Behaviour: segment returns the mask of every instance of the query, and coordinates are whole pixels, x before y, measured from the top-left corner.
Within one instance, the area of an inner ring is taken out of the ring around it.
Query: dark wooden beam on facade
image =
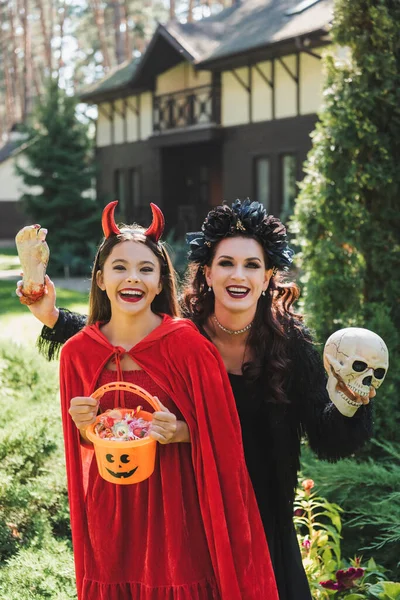
[[[98,108],[99,113],[106,117],[109,120],[113,119],[112,118],[112,114],[111,107],[109,111],[108,111],[104,108],[104,104],[100,104],[99,103]]]
[[[115,124],[114,119],[115,107],[114,102],[111,102],[111,110],[110,129],[111,145],[114,145],[115,141]]]
[[[298,70],[296,74],[293,73],[281,57],[276,58],[291,78],[298,84]]]
[[[267,83],[272,90],[274,89],[274,85],[273,81],[268,78],[260,68],[258,64],[256,64],[255,63],[254,68],[260,76],[264,81],[266,83]]]
[[[137,109],[136,113],[137,117],[137,134],[138,142],[141,138],[141,99],[140,95],[136,97],[137,99]]]
[[[253,121],[253,117],[252,112],[253,114],[252,105],[252,70],[251,66],[248,66],[248,74],[249,92],[248,96],[249,108],[249,122],[252,123]]]
[[[272,90],[272,119],[275,120],[276,114],[275,92],[275,60],[272,60],[271,66],[271,70],[272,84],[273,85]]]
[[[131,97],[127,98],[127,105],[131,111],[135,113],[137,116],[139,115],[138,110],[138,100],[139,96],[135,96],[134,98],[136,99],[136,105],[131,101],[132,99]]]
[[[128,130],[127,123],[127,102],[125,98],[123,101],[123,120],[124,140],[125,144],[127,142],[128,134],[127,128]]]
[[[236,70],[232,69],[231,72],[232,74],[243,88],[249,93],[250,93],[250,89],[249,85],[245,83],[237,73]]]
[[[305,47],[302,47],[301,50],[301,52],[305,53],[319,60],[323,59],[322,58],[321,55],[320,55]]]
[[[296,53],[296,71],[297,75],[296,90],[296,108],[297,116],[301,115],[300,114],[300,53]]]

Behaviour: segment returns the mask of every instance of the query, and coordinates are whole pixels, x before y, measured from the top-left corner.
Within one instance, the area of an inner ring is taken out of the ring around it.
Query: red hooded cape
[[[240,432],[240,425],[229,381],[223,362],[216,348],[199,334],[192,322],[163,315],[163,323],[127,353],[165,392],[173,400],[189,427],[193,467],[202,518],[213,569],[222,600],[279,600],[264,531],[245,462]],[[72,530],[77,581],[78,597],[83,600],[82,591],[88,542],[85,508],[85,499],[90,465],[94,459],[93,450],[81,444],[79,433],[68,412],[71,398],[78,396],[88,396],[95,390],[102,371],[110,360],[126,353],[124,349],[112,346],[101,332],[98,324],[85,328],[65,344],[61,354],[60,373],[61,397]],[[163,496],[160,508],[168,515],[168,497]]]

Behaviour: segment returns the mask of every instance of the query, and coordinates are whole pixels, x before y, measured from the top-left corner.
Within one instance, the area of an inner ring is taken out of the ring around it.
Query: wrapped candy
[[[123,415],[118,409],[108,410],[100,416],[94,428],[96,435],[102,439],[107,439],[111,441],[126,441],[139,440],[148,436],[151,422],[137,416],[141,409],[143,408],[139,406]]]

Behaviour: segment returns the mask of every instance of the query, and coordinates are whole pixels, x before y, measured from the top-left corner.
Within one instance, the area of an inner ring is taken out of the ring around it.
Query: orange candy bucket
[[[94,423],[88,426],[85,432],[89,440],[93,443],[99,474],[107,481],[115,484],[126,485],[140,482],[148,478],[153,473],[155,465],[156,447],[157,442],[149,436],[140,440],[122,441],[117,441],[99,438],[94,429],[99,420],[100,414]],[[131,392],[143,398],[157,411],[162,410],[157,400],[145,390],[137,385],[125,382],[112,382],[97,389],[91,397],[95,399],[101,399],[104,394],[109,391],[121,390]],[[141,409],[135,416],[148,421],[152,421],[152,414]],[[117,408],[124,415],[133,409]]]

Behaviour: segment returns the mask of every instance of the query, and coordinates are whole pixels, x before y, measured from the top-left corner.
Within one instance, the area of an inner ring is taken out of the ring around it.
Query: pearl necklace
[[[230,335],[238,335],[247,331],[252,327],[253,322],[251,322],[246,326],[243,328],[239,330],[232,330],[225,327],[220,323],[215,315],[214,314],[213,319],[219,328],[225,332]]]

